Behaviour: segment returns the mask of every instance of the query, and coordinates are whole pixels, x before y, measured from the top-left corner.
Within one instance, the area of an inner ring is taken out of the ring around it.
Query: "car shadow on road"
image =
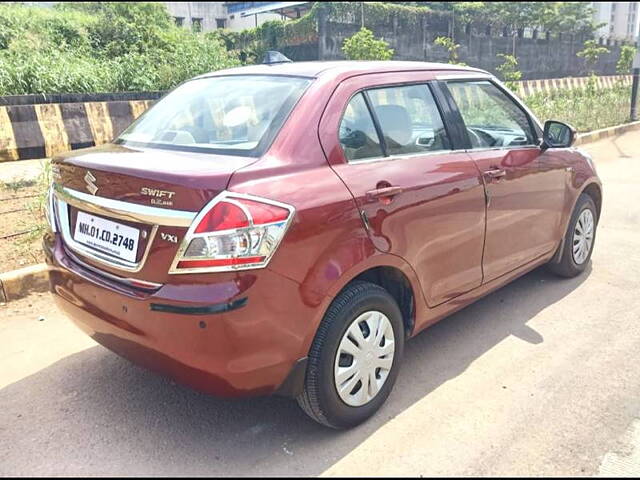
[[[118,475],[318,475],[349,453],[380,427],[449,380],[463,374],[470,364],[506,338],[513,335],[532,344],[544,342],[542,336],[526,325],[537,313],[562,299],[587,279],[590,271],[575,279],[559,279],[542,269],[538,269],[428,329],[407,344],[403,366],[393,393],[381,411],[365,424],[344,433],[322,428],[307,418],[292,400],[274,397],[237,400],[222,400],[198,393],[133,365],[101,347],[93,347],[68,357],[0,391],[0,475],[80,475],[85,474]]]

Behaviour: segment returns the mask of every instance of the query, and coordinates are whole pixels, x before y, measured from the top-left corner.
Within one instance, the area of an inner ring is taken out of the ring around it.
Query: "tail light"
[[[265,267],[276,250],[291,222],[295,210],[292,206],[259,197],[224,192],[215,198],[197,215],[189,229],[179,249],[169,273],[195,273],[252,269]]]

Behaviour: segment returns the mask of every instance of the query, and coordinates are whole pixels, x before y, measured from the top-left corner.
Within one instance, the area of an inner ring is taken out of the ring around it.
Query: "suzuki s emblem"
[[[84,178],[84,179],[86,183],[87,189],[91,194],[95,195],[99,188],[95,185],[96,179],[93,174],[89,171],[88,170]]]

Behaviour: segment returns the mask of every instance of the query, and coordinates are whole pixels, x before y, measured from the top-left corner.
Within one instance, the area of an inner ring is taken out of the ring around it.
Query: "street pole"
[[[640,50],[635,56],[632,67],[632,86],[631,99],[630,120],[635,122],[638,118],[637,114],[638,92],[640,80]]]

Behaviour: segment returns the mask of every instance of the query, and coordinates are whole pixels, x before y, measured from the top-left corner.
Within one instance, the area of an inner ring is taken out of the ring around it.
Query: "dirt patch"
[[[4,272],[43,262],[44,258],[41,246],[41,241],[45,223],[42,189],[41,183],[36,180],[20,181],[0,184],[0,272]]]

